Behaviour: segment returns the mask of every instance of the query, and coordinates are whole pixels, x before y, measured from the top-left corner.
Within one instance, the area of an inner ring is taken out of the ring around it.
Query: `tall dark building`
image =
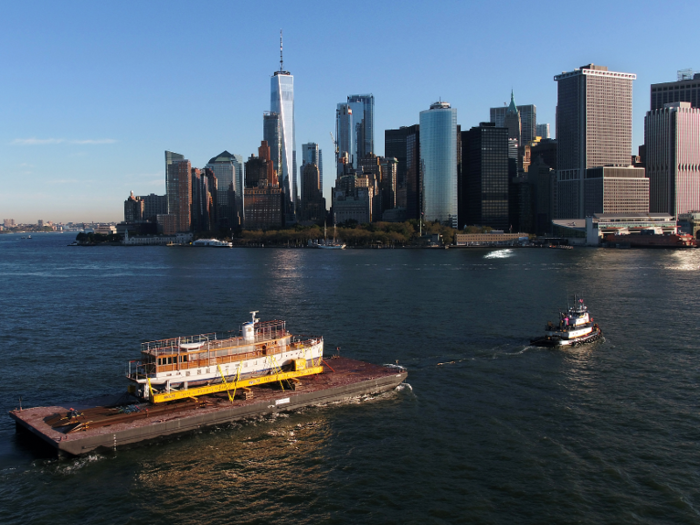
[[[274,112],[264,112],[263,117],[263,139],[269,144],[271,159],[273,163],[273,168],[279,175],[279,161],[281,153],[280,128],[280,118],[278,114]]]
[[[459,226],[470,225],[481,225],[505,230],[509,229],[508,208],[508,128],[497,127],[492,123],[481,123],[480,125],[462,133],[462,176],[463,180],[459,211],[460,217]]]
[[[191,166],[190,161],[186,159],[181,155],[167,151],[165,152],[166,166],[166,189],[168,201],[168,213],[175,216],[175,227],[177,232],[186,232],[190,231],[191,225],[191,201],[192,197],[191,174]]]
[[[422,186],[420,166],[420,126],[416,125],[385,131],[385,157],[395,157],[398,162],[396,166],[397,206],[406,208],[408,219],[419,219],[422,207]]]
[[[192,167],[192,230],[196,232],[209,231],[216,229],[217,225],[216,215],[217,209],[217,181],[212,169],[206,168],[202,170]]]
[[[700,108],[700,73],[691,74],[680,70],[677,81],[671,82],[652,84],[650,90],[650,110],[652,111],[664,108],[664,104],[680,102],[689,102],[693,108]]]
[[[301,181],[302,191],[300,216],[302,221],[307,221],[317,223],[321,223],[325,222],[326,215],[325,200],[322,195],[320,184],[320,173],[316,164],[312,163],[304,163],[302,166],[302,172]]]

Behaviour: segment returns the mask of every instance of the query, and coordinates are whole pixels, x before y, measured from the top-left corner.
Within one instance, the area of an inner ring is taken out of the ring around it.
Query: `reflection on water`
[[[246,522],[269,520],[292,519],[300,512],[295,507],[295,502],[308,501],[310,496],[322,490],[327,474],[324,459],[324,448],[331,436],[331,429],[325,418],[315,410],[305,414],[281,415],[275,421],[265,418],[212,430],[204,430],[201,434],[162,446],[151,446],[147,458],[139,460],[132,491],[150,495],[141,505],[144,513],[150,520],[175,516],[179,516],[178,523],[200,523],[202,515],[190,512],[199,505],[204,505],[208,523],[220,519],[225,523],[238,520],[231,513],[232,508],[245,517]]]

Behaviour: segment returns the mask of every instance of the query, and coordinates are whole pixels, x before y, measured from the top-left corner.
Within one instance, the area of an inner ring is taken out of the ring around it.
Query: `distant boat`
[[[347,245],[336,242],[336,225],[334,219],[334,230],[333,241],[329,242],[326,237],[326,226],[324,222],[324,238],[323,242],[317,242],[312,245],[317,248],[324,249],[345,249]]]
[[[27,235],[29,236],[22,236],[21,239],[32,239],[31,235]]]
[[[216,239],[198,239],[192,243],[192,246],[197,247],[225,247],[232,248],[232,242],[227,242]]]

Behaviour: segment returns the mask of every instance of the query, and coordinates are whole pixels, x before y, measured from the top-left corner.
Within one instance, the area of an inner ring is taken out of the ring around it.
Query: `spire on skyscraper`
[[[515,103],[514,98],[514,93],[512,88],[511,93],[511,101],[509,106],[507,110],[508,113],[518,113],[518,110]]]
[[[280,33],[280,72],[284,71],[283,64],[283,32],[281,28]]]

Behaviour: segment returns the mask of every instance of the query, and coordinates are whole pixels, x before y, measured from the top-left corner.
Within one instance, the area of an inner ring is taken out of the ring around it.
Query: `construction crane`
[[[339,146],[335,136],[334,136],[332,132],[329,132],[333,145],[334,143],[335,153],[335,160],[336,166],[338,165],[339,155]]]

